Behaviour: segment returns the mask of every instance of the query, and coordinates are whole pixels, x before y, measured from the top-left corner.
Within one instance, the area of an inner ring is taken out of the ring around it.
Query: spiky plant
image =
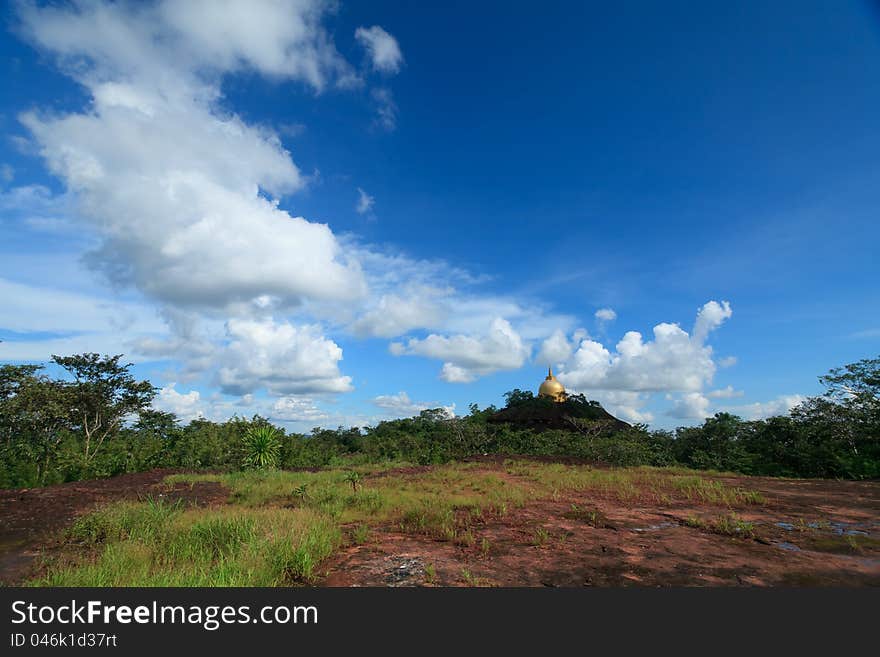
[[[358,487],[361,479],[360,474],[354,471],[350,471],[345,474],[344,480],[350,484],[352,488],[354,493],[357,493]]]
[[[281,445],[280,435],[276,428],[268,425],[261,425],[247,429],[244,438],[245,453],[244,462],[245,466],[257,468],[272,468],[277,467]]]

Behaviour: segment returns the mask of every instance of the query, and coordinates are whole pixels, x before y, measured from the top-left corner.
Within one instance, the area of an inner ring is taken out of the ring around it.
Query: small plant
[[[686,526],[699,529],[704,527],[706,525],[702,520],[695,516],[689,516],[685,521]]]
[[[476,579],[468,569],[464,568],[461,571],[462,577],[466,583],[470,586],[476,586],[477,584]]]
[[[488,556],[491,548],[490,542],[486,538],[482,538],[480,549],[483,556]]]
[[[352,531],[352,539],[354,543],[359,545],[366,543],[369,537],[369,526],[365,524],[362,524],[355,527]]]
[[[244,466],[263,469],[277,467],[281,445],[278,429],[268,425],[261,425],[247,429],[243,440],[245,449]]]
[[[543,528],[538,528],[535,533],[535,536],[533,542],[534,545],[540,547],[546,545],[550,538],[549,532]]]
[[[571,510],[561,514],[567,519],[578,520],[596,528],[604,528],[609,527],[607,520],[603,514],[597,510],[591,510],[578,507],[576,504],[571,504]]]
[[[731,515],[718,517],[712,524],[712,529],[717,533],[736,536],[736,535],[749,537],[753,536],[754,523],[743,520],[732,514]]]
[[[720,516],[710,521],[703,520],[694,516],[688,517],[684,522],[685,526],[708,531],[718,534],[732,536],[741,536],[750,538],[754,538],[754,523],[742,519],[734,514],[724,516]]]
[[[470,530],[467,530],[458,535],[457,539],[460,544],[469,547],[473,546],[476,542],[476,538]]]
[[[436,583],[436,569],[433,563],[430,563],[425,566],[425,579],[426,583],[431,584]]]
[[[354,493],[357,493],[361,478],[360,474],[355,471],[348,471],[344,477],[344,481],[350,484]]]
[[[293,489],[293,496],[298,498],[302,504],[308,499],[309,494],[308,493],[307,484],[302,484]]]

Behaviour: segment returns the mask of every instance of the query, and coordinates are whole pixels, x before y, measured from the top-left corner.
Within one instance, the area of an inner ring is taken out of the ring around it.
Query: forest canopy
[[[160,468],[235,470],[254,466],[254,435],[260,435],[270,442],[273,464],[286,469],[391,461],[431,464],[486,454],[532,455],[570,457],[613,465],[683,466],[756,475],[863,479],[880,477],[880,358],[866,359],[834,369],[819,378],[826,390],[782,415],[760,420],[746,420],[728,413],[718,413],[698,426],[654,431],[643,425],[628,426],[607,414],[598,403],[574,394],[564,407],[553,407],[561,422],[537,427],[533,421],[548,403],[518,389],[506,393],[504,408],[470,406],[468,415],[450,418],[443,409],[429,409],[412,418],[383,421],[375,426],[312,430],[308,435],[280,430],[259,433],[255,429],[272,426],[268,419],[258,416],[215,422],[199,418],[183,425],[174,415],[151,407],[156,391],[148,381],[138,381],[120,355],[104,356],[92,353],[52,358],[66,375],[50,378],[42,365],[0,365],[0,487],[30,487]]]

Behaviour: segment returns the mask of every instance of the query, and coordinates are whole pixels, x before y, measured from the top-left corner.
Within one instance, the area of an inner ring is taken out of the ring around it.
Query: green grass
[[[479,550],[486,556],[492,548],[480,534],[481,525],[500,518],[536,499],[570,499],[573,493],[629,501],[644,500],[664,504],[679,500],[734,507],[763,503],[760,495],[681,470],[646,468],[603,469],[526,461],[508,461],[499,473],[479,463],[455,463],[413,473],[395,471],[388,465],[324,469],[316,472],[289,472],[269,468],[224,474],[175,474],[164,480],[169,487],[183,483],[217,482],[230,490],[227,506],[197,509],[157,499],[113,504],[78,519],[63,537],[66,547],[31,584],[58,586],[277,586],[314,582],[320,575],[321,563],[342,545],[367,543],[374,531],[389,528]],[[573,507],[572,516],[600,528],[606,520],[598,511]],[[541,528],[535,534],[534,545],[545,546],[551,537]]]
[[[543,547],[549,542],[550,538],[550,534],[546,529],[542,528],[538,528],[535,532],[532,544],[538,547]]]
[[[523,461],[508,461],[505,468],[509,474],[532,481],[544,497],[558,497],[560,492],[587,492],[625,502],[640,500],[658,504],[667,504],[677,499],[733,507],[763,504],[765,500],[760,493],[729,486],[719,481],[701,476],[680,468],[670,470],[648,467],[599,469],[588,466],[573,466],[561,464],[548,464]]]
[[[436,569],[433,563],[428,563],[425,567],[425,582],[429,584],[436,583],[437,580]]]
[[[313,581],[318,564],[332,554],[341,542],[341,533],[337,525],[313,510],[266,508],[176,509],[159,517],[147,509],[148,504],[123,503],[110,506],[78,521],[69,534],[70,540],[87,544],[91,549],[72,553],[54,564],[45,576],[30,583],[34,585],[63,586],[273,586]],[[140,528],[132,521],[145,517],[151,520]]]
[[[685,524],[690,527],[712,532],[718,534],[730,536],[740,536],[750,538],[754,538],[754,523],[744,520],[733,514],[727,514],[718,516],[708,520],[699,518],[695,516],[690,516],[685,520]]]

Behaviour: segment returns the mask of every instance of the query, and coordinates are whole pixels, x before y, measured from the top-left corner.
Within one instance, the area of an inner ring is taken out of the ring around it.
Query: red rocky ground
[[[727,484],[761,492],[767,503],[736,510],[738,517],[753,524],[753,536],[719,534],[710,528],[692,526],[694,518],[710,522],[730,511],[724,507],[691,503],[672,503],[659,507],[583,494],[532,502],[499,518],[490,516],[474,521],[470,546],[403,533],[394,524],[373,528],[366,544],[346,547],[324,564],[318,586],[480,586],[880,586],[880,482],[851,482],[736,477],[722,479]],[[0,491],[0,582],[12,584],[25,580],[35,567],[34,557],[54,545],[53,537],[78,515],[106,502],[161,495],[195,504],[226,504],[227,492],[217,483],[166,485],[160,483],[171,471],[156,471],[103,480],[72,483],[38,489]],[[487,459],[480,467],[509,478],[502,465]],[[574,506],[599,513],[591,517],[572,510]],[[417,477],[425,468],[414,468],[400,474]]]

